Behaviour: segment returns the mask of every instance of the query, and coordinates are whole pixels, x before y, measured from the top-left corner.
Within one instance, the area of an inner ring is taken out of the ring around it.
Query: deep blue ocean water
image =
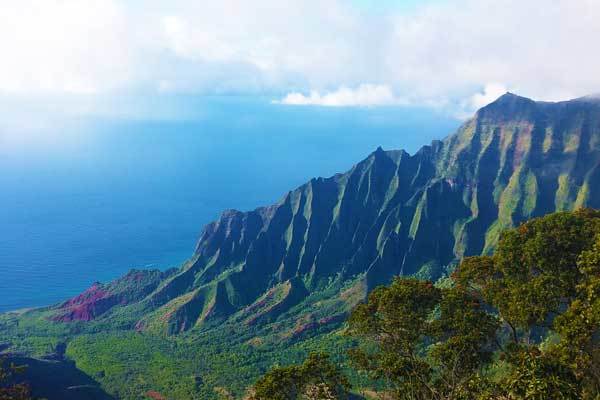
[[[132,268],[164,268],[178,265],[191,255],[202,227],[228,208],[247,210],[277,201],[283,194],[313,177],[343,172],[381,145],[385,149],[403,148],[412,153],[435,138],[442,138],[454,130],[460,122],[428,110],[411,108],[350,108],[288,107],[260,101],[206,100],[197,104],[199,112],[183,119],[123,118],[74,118],[54,127],[44,127],[44,132],[29,140],[12,140],[22,133],[15,129],[0,131],[0,311],[53,304],[78,293],[96,281],[110,281]]]

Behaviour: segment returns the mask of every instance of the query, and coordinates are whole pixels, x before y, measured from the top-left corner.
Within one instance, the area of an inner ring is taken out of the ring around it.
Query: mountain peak
[[[369,155],[368,159],[381,160],[388,157],[387,156],[386,151],[380,146],[379,146]]]
[[[499,105],[503,105],[526,104],[531,104],[536,102],[526,97],[515,94],[510,92],[507,92],[501,96],[493,102],[488,105],[489,106],[494,105],[498,106]]]
[[[524,118],[531,115],[537,104],[536,102],[528,98],[509,92],[507,92],[493,102],[482,108],[477,112],[477,116],[487,118],[504,120],[509,119],[517,119]]]
[[[500,96],[497,100],[506,99],[517,99],[519,98],[523,99],[527,99],[526,97],[518,95],[509,91],[506,92],[506,93]]]

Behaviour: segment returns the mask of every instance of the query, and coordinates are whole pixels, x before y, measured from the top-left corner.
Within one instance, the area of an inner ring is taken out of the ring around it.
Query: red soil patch
[[[60,306],[58,314],[51,319],[60,322],[83,321],[90,321],[114,306],[121,302],[119,298],[115,296],[111,296],[111,294],[102,288],[100,284],[94,283],[91,287],[81,294],[67,301]]]
[[[150,391],[146,392],[146,397],[147,397],[153,400],[167,400],[167,398],[162,395],[158,392],[154,391]]]

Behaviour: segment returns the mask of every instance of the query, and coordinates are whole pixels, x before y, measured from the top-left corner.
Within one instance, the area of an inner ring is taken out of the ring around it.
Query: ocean
[[[107,282],[125,273],[131,268],[166,268],[179,265],[191,255],[203,225],[217,218],[224,209],[248,210],[275,202],[287,192],[313,177],[326,176],[345,171],[381,145],[385,150],[403,148],[412,153],[435,138],[442,138],[458,127],[459,121],[430,110],[404,107],[352,108],[292,107],[261,101],[205,99],[197,102],[198,112],[178,118],[88,116],[68,118],[55,126],[44,126],[41,133],[30,136],[14,126],[0,130],[0,312],[57,303],[82,291],[96,281]]]

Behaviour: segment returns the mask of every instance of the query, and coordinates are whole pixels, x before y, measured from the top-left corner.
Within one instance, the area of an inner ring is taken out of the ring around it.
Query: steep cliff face
[[[136,328],[175,334],[193,328],[213,326],[226,320],[253,324],[275,320],[302,302],[309,302],[311,294],[333,286],[338,288],[330,297],[341,302],[337,307],[342,311],[353,304],[371,288],[399,274],[436,278],[445,267],[464,256],[489,252],[498,240],[499,232],[528,218],[551,212],[585,206],[600,207],[600,101],[588,97],[558,104],[537,102],[508,93],[493,103],[481,109],[453,135],[424,147],[414,155],[401,151],[385,151],[379,148],[345,174],[315,179],[287,194],[276,204],[249,212],[230,210],[204,228],[192,259],[176,273],[170,276],[134,307],[145,312]],[[342,282],[354,282],[348,289]]]
[[[476,254],[489,251],[496,242],[500,231],[531,217],[545,214],[557,210],[565,210],[585,206],[598,207],[600,203],[599,183],[600,139],[600,102],[589,97],[566,102],[554,103],[537,102],[507,93],[495,102],[478,111],[475,117],[464,125],[457,134],[446,139],[437,164],[437,174],[453,183],[462,192],[464,205],[470,208],[468,219],[457,223],[454,250],[456,256]]]

